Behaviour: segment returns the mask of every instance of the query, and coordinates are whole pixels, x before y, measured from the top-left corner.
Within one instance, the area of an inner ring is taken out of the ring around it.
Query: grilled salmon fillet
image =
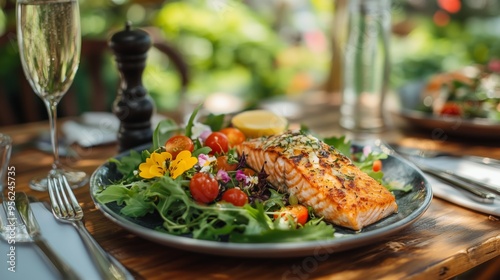
[[[396,212],[398,208],[393,194],[375,180],[355,166],[351,160],[332,147],[312,136],[297,132],[287,132],[283,134],[251,139],[235,147],[240,155],[245,154],[247,163],[252,169],[259,170],[263,167],[268,176],[267,180],[274,188],[281,192],[286,192],[297,197],[301,204],[312,207],[316,215],[323,216],[325,220],[334,224],[355,230],[360,230],[364,227]]]

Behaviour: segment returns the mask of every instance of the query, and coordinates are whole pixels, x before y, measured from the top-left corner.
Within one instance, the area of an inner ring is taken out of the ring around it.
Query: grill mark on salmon
[[[268,176],[267,180],[274,188],[281,192],[286,192],[297,197],[301,204],[312,207],[316,215],[323,216],[326,221],[347,228],[358,230],[396,212],[398,208],[394,196],[388,190],[375,180],[355,166],[351,161],[337,150],[314,137],[297,132],[287,132],[283,134],[251,139],[235,147],[239,154],[245,154],[248,166],[258,171],[263,167]]]

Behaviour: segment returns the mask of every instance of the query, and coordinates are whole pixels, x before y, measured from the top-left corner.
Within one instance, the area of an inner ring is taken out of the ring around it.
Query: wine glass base
[[[65,176],[69,183],[72,189],[75,189],[83,186],[89,182],[89,178],[86,173],[82,171],[68,170],[55,171],[58,172],[62,172]],[[39,178],[41,177],[35,177],[30,181],[29,186],[32,190],[41,191],[46,191],[48,187],[47,177]]]

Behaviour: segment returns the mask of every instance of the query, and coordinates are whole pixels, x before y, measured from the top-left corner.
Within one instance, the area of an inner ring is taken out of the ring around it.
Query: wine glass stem
[[[45,101],[45,104],[47,108],[49,119],[50,127],[50,131],[51,141],[53,153],[53,160],[52,169],[58,169],[60,166],[59,158],[59,154],[57,132],[57,106],[58,102],[52,101]]]

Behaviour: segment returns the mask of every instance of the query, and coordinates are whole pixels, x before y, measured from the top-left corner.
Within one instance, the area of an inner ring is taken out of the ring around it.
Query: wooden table
[[[256,259],[214,256],[184,251],[159,245],[136,236],[109,221],[93,204],[87,186],[76,190],[76,194],[85,212],[86,226],[98,242],[110,253],[118,259],[139,279],[366,279],[445,279],[453,277],[494,258],[498,261],[500,253],[500,222],[498,218],[466,209],[434,197],[429,209],[418,221],[400,232],[380,240],[373,244],[349,251],[331,254],[319,258],[315,256],[284,259]],[[427,132],[417,131],[396,122],[393,128],[377,136],[387,140],[409,146],[423,147],[500,158],[500,148],[496,141],[456,140],[449,138],[445,141],[432,139]],[[27,184],[32,176],[45,175],[52,160],[51,155],[32,149],[14,152],[11,163],[16,169],[16,192],[24,191],[42,200],[48,200],[48,193],[31,191]],[[344,132],[336,124],[337,110],[328,105],[309,105],[293,122],[301,122],[323,135],[339,135]],[[85,149],[76,147],[79,155],[77,159],[64,159],[63,163],[91,174],[98,166],[117,153],[115,144]],[[49,127],[46,123],[33,123],[10,127],[0,127],[0,132],[12,135],[15,145],[21,145]]]

